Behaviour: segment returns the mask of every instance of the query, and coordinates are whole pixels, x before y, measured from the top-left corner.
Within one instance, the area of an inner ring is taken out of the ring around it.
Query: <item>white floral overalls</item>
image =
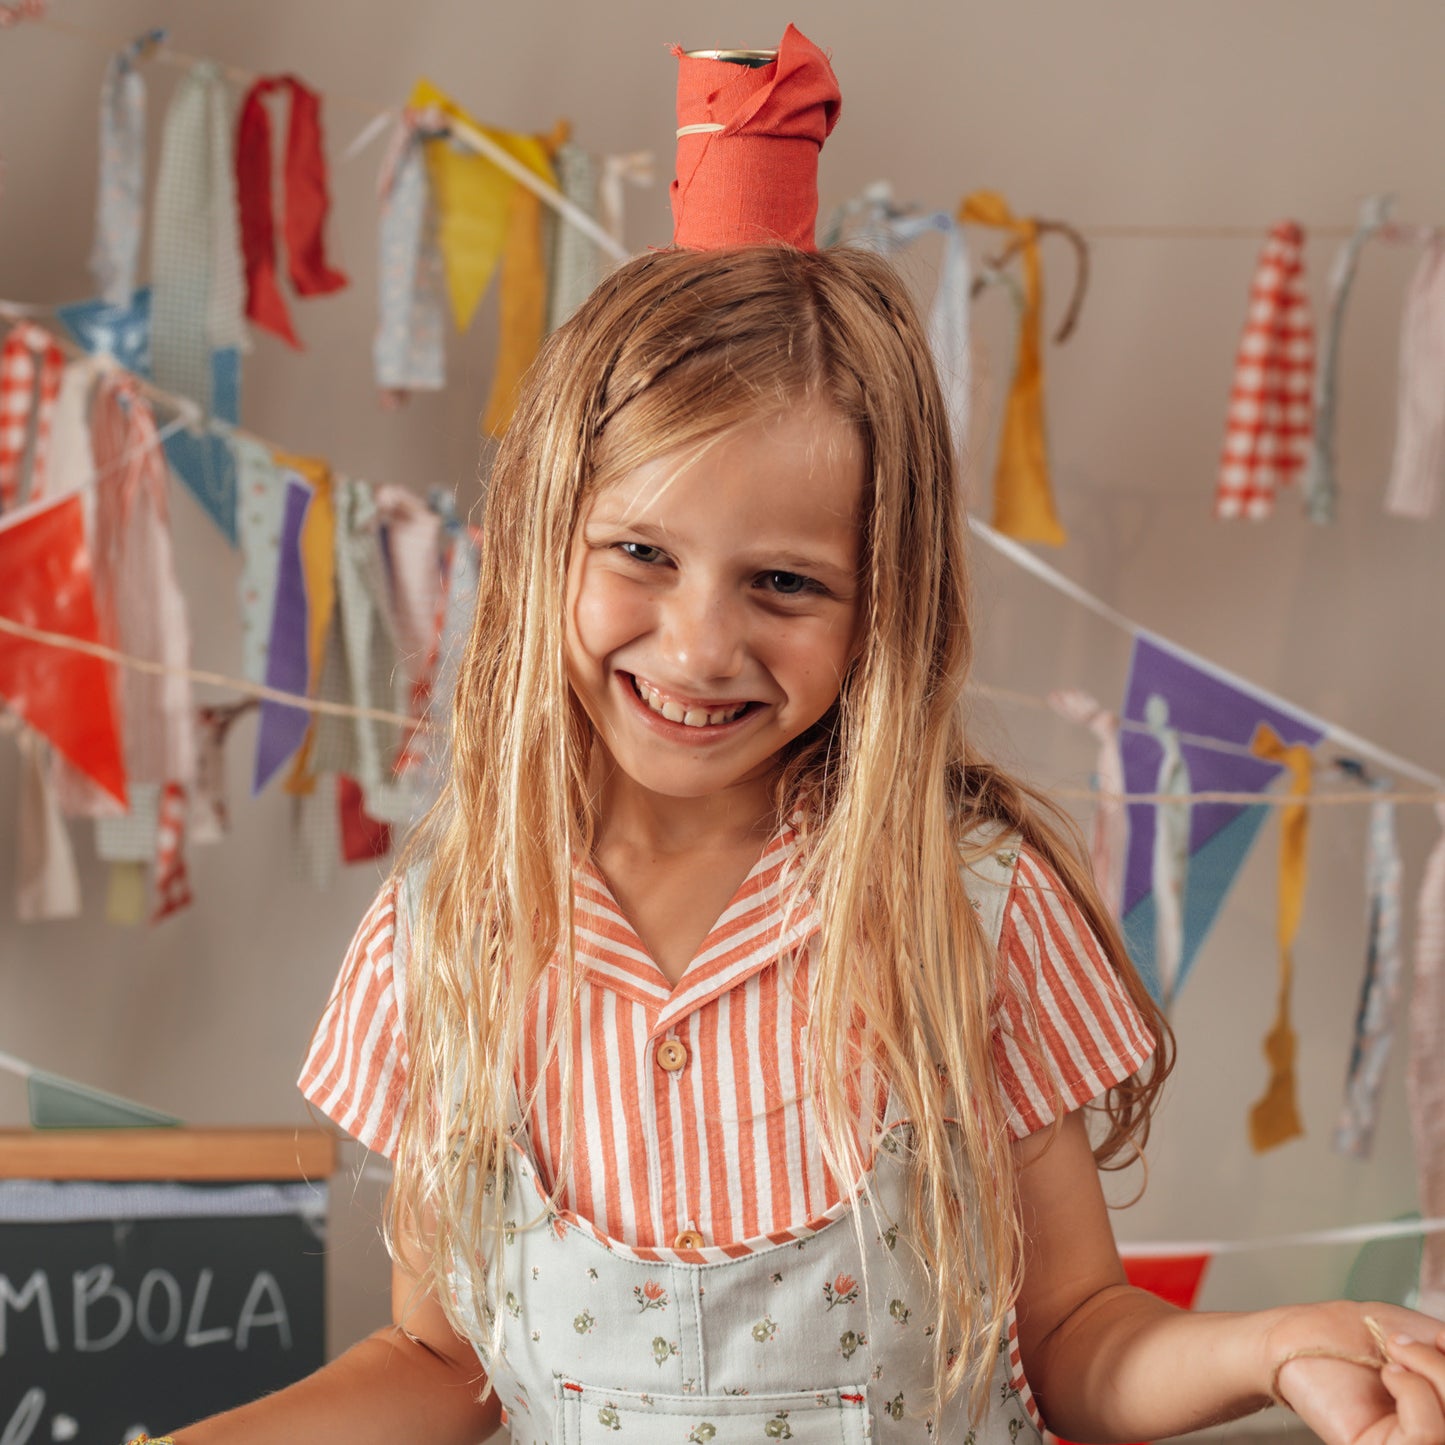
[[[622,1243],[605,1244],[561,1215],[548,1212],[535,1164],[520,1148],[506,1185],[505,1242],[473,1338],[505,1412],[512,1439],[520,1445],[563,1445],[767,1442],[956,1441],[963,1445],[1038,1445],[1029,1401],[1013,1386],[1014,1341],[1000,1342],[989,1413],[972,1429],[962,1393],[933,1418],[922,1415],[931,1379],[933,1296],[904,1232],[907,1124],[888,1119],[870,1179],[877,1214],[864,1203],[856,1229],[850,1200],[842,1201],[803,1237],[689,1251],[649,1250],[647,1258]],[[989,937],[997,941],[1017,855],[1011,841],[969,868],[967,889]],[[495,1353],[487,1343],[498,1313],[502,1316],[503,1346]],[[473,1308],[462,1270],[453,1279],[464,1308]]]

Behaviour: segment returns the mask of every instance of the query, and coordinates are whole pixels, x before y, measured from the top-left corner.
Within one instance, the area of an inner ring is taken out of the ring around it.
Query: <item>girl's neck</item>
[[[598,850],[620,847],[670,855],[699,851],[726,851],[755,842],[761,847],[776,827],[776,810],[770,778],[743,781],[731,788],[699,798],[677,798],[649,792],[615,769],[600,781],[594,847]]]

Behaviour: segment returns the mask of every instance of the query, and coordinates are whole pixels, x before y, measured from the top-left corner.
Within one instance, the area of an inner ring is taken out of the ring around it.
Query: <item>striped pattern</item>
[[[1294,482],[1305,465],[1312,435],[1312,399],[1315,353],[1313,330],[1303,276],[1303,231],[1295,222],[1279,222],[1272,230],[1260,256],[1251,291],[1249,312],[1238,352],[1217,489],[1216,513],[1219,518],[1263,518],[1272,514],[1276,487]]]
[[[769,844],[676,989],[668,985],[595,871],[578,870],[578,950],[585,972],[569,1054],[575,1146],[557,1195],[564,1212],[601,1239],[670,1258],[678,1234],[693,1229],[712,1247],[738,1253],[812,1232],[845,1197],[823,1162],[812,1107],[802,1093],[813,920],[788,906],[788,879],[799,842],[790,828]],[[994,1059],[1015,1136],[1023,1138],[1132,1073],[1146,1060],[1153,1044],[1075,905],[1040,860],[1026,851],[1019,858],[1000,943],[1001,985]],[[379,1153],[394,1155],[406,1090],[406,1045],[402,1026],[405,946],[398,947],[397,885],[389,883],[362,920],[299,1080],[302,1092],[339,1126]],[[546,1058],[545,1035],[558,1013],[561,969],[553,969],[538,988],[535,1033],[527,1040],[518,1083],[521,1097],[535,1096],[529,1140],[544,1185],[557,1183],[563,1145],[563,1064]],[[684,1067],[668,1072],[658,1061],[658,1046],[670,1038],[686,1047]],[[880,1117],[884,1101],[870,1079],[861,1079],[856,1097],[874,1097]]]

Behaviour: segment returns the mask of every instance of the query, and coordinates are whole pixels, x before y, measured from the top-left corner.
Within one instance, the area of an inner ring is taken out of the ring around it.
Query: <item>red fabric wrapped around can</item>
[[[675,246],[703,250],[750,244],[783,244],[806,250],[815,250],[818,154],[841,109],[840,90],[826,54],[789,24],[773,62],[756,68],[674,50],[679,59],[677,172],[671,188]]]

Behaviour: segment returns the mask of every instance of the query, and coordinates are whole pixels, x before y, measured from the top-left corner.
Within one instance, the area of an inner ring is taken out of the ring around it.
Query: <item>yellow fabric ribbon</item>
[[[139,862],[115,862],[110,865],[106,901],[106,918],[108,922],[123,926],[133,926],[143,922],[146,910],[146,864]]]
[[[967,195],[956,214],[959,222],[1006,230],[1017,239],[1024,277],[1024,307],[1021,315],[1016,368],[1002,424],[994,482],[993,527],[1021,541],[1061,545],[1068,539],[1055,510],[1050,480],[1044,412],[1042,328],[1043,291],[1037,224],[1032,218],[1015,218],[1003,196],[996,192],[980,190]]]
[[[545,281],[539,199],[487,158],[440,138],[426,142],[427,165],[438,212],[438,235],[454,322],[460,332],[467,328],[500,263],[504,266],[500,334],[495,376],[483,423],[489,433],[499,435],[510,419],[516,386],[534,357],[545,330]],[[409,105],[417,109],[434,109],[474,127],[549,184],[557,185],[551,161],[553,139],[513,133],[482,126],[435,85],[423,79],[414,86]]]
[[[273,456],[278,467],[297,473],[313,490],[299,539],[308,610],[308,697],[316,694],[335,608],[336,586],[335,557],[336,512],[331,468],[324,459],[277,453]],[[311,765],[316,726],[314,715],[283,787],[292,795],[309,795],[317,783]]]
[[[1293,968],[1292,951],[1302,914],[1305,889],[1309,807],[1302,801],[1311,789],[1313,762],[1312,750],[1305,744],[1287,745],[1268,725],[1261,722],[1250,744],[1255,755],[1288,769],[1290,776],[1289,795],[1294,800],[1281,810],[1277,939],[1280,952],[1278,1001],[1275,1021],[1262,1045],[1271,1071],[1265,1092],[1252,1107],[1249,1120],[1252,1149],[1262,1153],[1304,1133],[1297,1105],[1295,1072],[1296,1036],[1289,1019]]]

